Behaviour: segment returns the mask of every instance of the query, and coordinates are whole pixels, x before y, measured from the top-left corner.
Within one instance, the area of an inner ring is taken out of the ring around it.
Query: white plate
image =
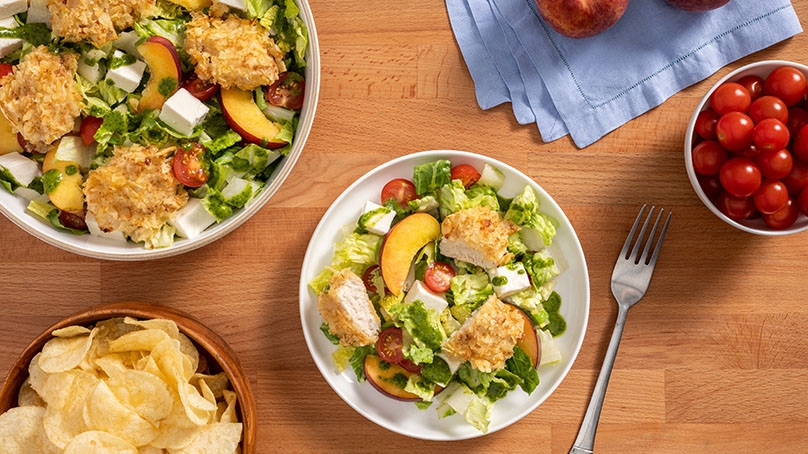
[[[290,173],[303,149],[312,126],[318,99],[320,79],[320,60],[317,34],[311,10],[306,0],[297,0],[300,10],[300,16],[308,28],[309,45],[306,53],[305,96],[292,148],[286,156],[282,157],[269,179],[263,192],[252,202],[222,222],[214,225],[192,240],[177,238],[171,247],[156,249],[146,249],[142,245],[131,242],[124,243],[87,234],[77,235],[56,229],[47,222],[27,211],[27,201],[0,188],[0,212],[15,224],[30,234],[52,245],[77,254],[96,258],[125,261],[148,260],[173,256],[196,249],[213,242],[231,232],[244,223],[262,207],[278,190]]]
[[[308,347],[319,370],[328,383],[343,400],[368,419],[392,431],[415,438],[431,440],[460,440],[484,435],[465,421],[459,414],[439,420],[434,404],[425,410],[419,410],[412,402],[400,402],[384,396],[367,383],[358,384],[352,368],[338,374],[330,354],[336,349],[319,330],[323,320],[317,309],[317,297],[307,284],[331,262],[334,244],[343,238],[342,228],[357,221],[366,200],[378,202],[382,186],[393,178],[412,178],[413,166],[447,158],[453,164],[470,164],[479,170],[485,162],[501,170],[506,175],[506,182],[500,192],[504,197],[512,197],[528,183],[536,189],[541,198],[541,210],[557,219],[560,225],[554,241],[563,256],[560,261],[565,268],[559,276],[556,289],[562,298],[561,312],[568,324],[566,332],[556,339],[564,358],[562,363],[551,366],[543,366],[539,369],[540,383],[530,397],[519,388],[496,403],[488,433],[493,433],[517,421],[538,407],[559,385],[571,367],[580,349],[587,325],[589,308],[589,279],[583,251],[572,226],[560,207],[541,187],[521,172],[503,163],[487,157],[462,151],[438,150],[416,153],[393,160],[371,171],[356,181],[341,194],[326,212],[314,232],[305,255],[300,279],[300,306],[302,326]]]

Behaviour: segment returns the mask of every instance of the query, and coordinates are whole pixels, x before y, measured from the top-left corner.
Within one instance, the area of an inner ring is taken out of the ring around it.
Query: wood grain
[[[584,149],[577,149],[568,137],[544,144],[535,125],[518,125],[507,103],[483,112],[476,103],[474,86],[452,34],[443,0],[400,3],[378,0],[351,2],[311,0],[321,47],[322,83],[314,126],[304,152],[284,185],[263,209],[233,233],[204,248],[172,258],[143,263],[108,262],[70,254],[33,238],[4,218],[0,220],[0,368],[6,372],[29,342],[61,317],[99,304],[130,300],[146,301],[183,310],[203,321],[237,352],[257,396],[259,452],[373,453],[377,452],[566,453],[572,445],[596,378],[617,313],[608,286],[615,257],[640,204],[651,203],[671,209],[675,215],[646,299],[631,310],[606,398],[596,443],[597,453],[708,453],[741,452],[791,453],[808,451],[808,283],[805,276],[806,234],[768,239],[731,229],[700,204],[686,177],[682,153],[686,125],[699,98],[715,81],[736,67],[758,60],[779,59],[807,63],[808,35],[802,34],[730,64]],[[343,402],[322,378],[310,357],[302,334],[298,302],[299,275],[309,238],[326,209],[349,184],[371,169],[392,158],[427,149],[459,149],[485,154],[517,167],[541,184],[560,204],[580,236],[590,273],[591,306],[588,330],[579,356],[567,378],[546,402],[513,426],[477,439],[454,442],[429,442],[404,437],[373,424]],[[808,1],[792,2],[805,27]]]

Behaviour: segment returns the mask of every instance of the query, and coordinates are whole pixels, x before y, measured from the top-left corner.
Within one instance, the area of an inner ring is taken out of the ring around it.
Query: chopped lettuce
[[[490,295],[494,293],[493,287],[488,276],[484,271],[481,270],[470,274],[459,274],[451,279],[450,290],[454,303],[451,307],[451,312],[454,318],[462,324],[472,312],[486,301]]]
[[[456,212],[469,207],[469,200],[464,187],[460,180],[452,180],[450,183],[443,186],[438,190],[438,198],[440,206],[440,216],[444,218],[449,215]]]
[[[542,305],[543,298],[532,287],[508,296],[505,298],[509,303],[513,304],[526,312],[535,326],[543,327],[547,325],[549,319],[549,315]]]
[[[458,382],[452,382],[440,395],[442,400],[441,405],[437,408],[439,416],[447,416],[456,413],[461,414],[467,422],[485,434],[488,428],[494,403],[485,397],[477,394],[462,383]]]
[[[451,163],[447,160],[436,161],[420,165],[414,167],[413,179],[417,195],[424,195],[442,188],[451,182]]]
[[[440,316],[435,311],[427,309],[422,301],[417,300],[410,303],[403,303],[393,306],[389,311],[395,316],[399,323],[412,337],[413,341],[416,345],[428,347],[433,350],[437,350],[446,336],[442,329],[440,321]]]
[[[541,294],[549,281],[559,274],[559,270],[547,249],[543,249],[534,253],[524,257],[523,262],[530,276],[532,284],[535,290]]]
[[[509,220],[522,227],[519,232],[522,237],[522,241],[532,250],[539,250],[551,244],[552,240],[556,233],[558,221],[551,217],[539,211],[540,205],[540,201],[537,193],[530,185],[526,185],[522,191],[514,197],[504,217]]]
[[[563,357],[553,336],[548,330],[539,329],[537,332],[541,347],[541,356],[539,366],[550,364],[555,364],[561,361]]]
[[[506,369],[520,378],[519,386],[528,394],[531,394],[539,384],[539,378],[537,370],[533,365],[532,359],[520,348],[516,346],[512,357],[506,360]]]
[[[310,288],[318,294],[323,292],[328,285],[331,278],[334,272],[346,268],[350,268],[355,274],[360,275],[369,266],[377,263],[377,258],[379,249],[381,242],[381,236],[370,234],[360,234],[352,233],[343,240],[336,244],[331,264],[309,283]]]

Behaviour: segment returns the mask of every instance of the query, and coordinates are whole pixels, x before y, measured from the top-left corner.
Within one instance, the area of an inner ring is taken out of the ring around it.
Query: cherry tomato
[[[204,150],[201,144],[194,143],[187,145],[178,147],[174,154],[173,165],[174,174],[183,185],[194,188],[199,187],[206,183],[208,179],[208,174],[202,165],[202,158]]]
[[[182,82],[181,87],[187,90],[194,97],[201,101],[206,101],[213,98],[218,93],[219,85],[204,81],[194,74],[193,74]]]
[[[25,151],[29,153],[35,153],[44,154],[39,151],[29,142],[25,139],[21,133],[17,133],[17,141],[21,148]]]
[[[424,280],[428,288],[434,292],[440,293],[448,291],[451,285],[451,279],[457,275],[455,271],[449,263],[435,261],[428,265],[425,272]]]
[[[692,158],[694,170],[701,175],[716,175],[725,161],[729,158],[728,152],[717,142],[713,140],[705,140],[694,147],[692,153]]]
[[[420,374],[422,370],[422,366],[413,362],[413,361],[407,358],[403,358],[398,364],[407,371]]]
[[[461,164],[451,168],[451,180],[461,180],[465,188],[468,188],[474,184],[478,181],[481,175],[473,166],[466,164]]]
[[[760,213],[767,214],[771,214],[780,210],[787,202],[789,197],[787,189],[783,183],[779,180],[765,179],[761,184],[757,191],[753,194],[753,198],[755,206]]]
[[[755,75],[747,75],[740,78],[737,82],[738,83],[746,88],[750,94],[753,101],[757,99],[763,95],[763,85],[764,81],[762,77]]]
[[[718,142],[725,148],[730,151],[739,151],[748,147],[753,141],[754,123],[748,115],[740,112],[730,112],[720,117],[716,125],[716,134]]]
[[[742,150],[738,151],[733,154],[736,156],[740,156],[747,157],[754,160],[760,152],[760,150],[753,142],[750,146]]]
[[[792,107],[788,109],[789,113],[789,116],[787,124],[791,135],[795,136],[800,129],[806,124],[808,124],[808,110],[801,107]]]
[[[789,107],[794,106],[804,98],[808,86],[805,75],[799,70],[795,68],[787,66],[782,66],[773,70],[764,80],[764,94],[778,97]]]
[[[379,334],[376,346],[379,356],[385,361],[396,364],[400,363],[404,358],[402,349],[403,345],[403,335],[401,329],[396,327],[388,327]]]
[[[383,203],[392,198],[396,199],[401,207],[405,207],[411,201],[417,199],[416,189],[414,185],[411,181],[401,178],[390,180],[382,189],[381,194],[381,201]]]
[[[747,197],[753,194],[757,190],[761,183],[762,177],[760,170],[753,160],[748,158],[735,156],[726,161],[722,166],[719,173],[720,180],[725,190],[736,197]]]
[[[717,87],[710,97],[710,107],[719,115],[723,115],[730,112],[746,112],[750,106],[751,102],[751,96],[748,90],[743,86],[735,82],[726,82]]]
[[[13,73],[13,65],[12,65],[8,63],[0,63],[0,78],[4,77],[9,74]]]
[[[779,230],[786,229],[795,223],[799,216],[800,212],[794,199],[789,197],[784,207],[774,213],[768,214],[763,214],[762,218],[765,224],[771,228]]]
[[[305,90],[305,80],[303,76],[295,72],[285,72],[280,74],[278,80],[276,81],[267,88],[266,99],[270,104],[291,109],[300,109],[303,105]]]
[[[694,126],[694,130],[701,138],[709,140],[714,140],[716,137],[715,127],[720,116],[711,109],[707,109],[698,114]]]
[[[772,150],[782,150],[787,146],[790,140],[790,134],[785,124],[779,120],[774,118],[765,118],[755,125],[753,135],[753,142],[761,151]]]
[[[723,189],[720,182],[718,175],[697,175],[697,179],[701,188],[708,197],[712,198],[719,194]]]
[[[808,216],[808,189],[803,189],[800,193],[797,199],[797,204],[799,209],[803,214]]]
[[[378,290],[374,283],[374,279],[379,276],[380,270],[379,265],[373,265],[368,267],[363,274],[362,279],[367,290],[373,293],[377,293]]]
[[[59,222],[65,227],[70,228],[76,230],[88,230],[88,228],[85,219],[85,211],[75,212],[71,212],[60,210],[59,215]]]
[[[763,150],[753,159],[759,168],[762,175],[767,178],[774,179],[781,179],[785,177],[790,173],[793,166],[793,159],[790,153],[784,149],[776,150],[773,149],[769,150]]]
[[[88,116],[83,118],[81,122],[79,131],[81,139],[85,146],[87,146],[95,142],[94,135],[103,123],[103,118]]]
[[[798,195],[806,187],[808,187],[808,162],[798,161],[794,161],[791,172],[786,176],[781,179],[788,189],[789,193],[794,196]]]
[[[788,108],[784,102],[778,98],[773,96],[763,96],[753,101],[748,110],[748,114],[753,121],[757,124],[765,118],[775,118],[786,124],[788,123],[789,113]]]
[[[747,219],[755,213],[755,206],[752,197],[737,197],[723,190],[718,196],[716,200],[716,207],[725,215],[731,219],[737,221]]]
[[[792,142],[791,151],[794,157],[798,159],[803,161],[808,162],[808,129],[807,125],[800,128],[794,137]]]

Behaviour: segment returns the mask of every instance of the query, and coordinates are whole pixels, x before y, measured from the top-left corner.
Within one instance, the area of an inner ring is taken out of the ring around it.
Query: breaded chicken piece
[[[471,315],[462,326],[445,341],[442,347],[443,352],[460,360],[469,361],[474,368],[484,372],[490,372],[503,368],[506,360],[513,355],[513,351],[518,339],[523,336],[524,320],[516,308],[499,300],[495,295],[491,295],[487,301]]]
[[[224,88],[236,87],[245,90],[252,90],[259,86],[269,85],[277,80],[280,73],[287,70],[283,61],[284,53],[271,38],[267,30],[257,23],[231,15],[225,19],[192,12],[193,19],[187,24],[185,46],[191,60],[196,66],[195,71],[199,78],[205,81],[219,84]]]
[[[105,231],[117,230],[128,236],[135,242],[145,241],[157,234],[164,224],[173,218],[179,209],[186,205],[189,197],[182,185],[174,175],[172,167],[173,159],[170,155],[174,151],[173,147],[161,150],[153,146],[146,147],[134,144],[129,147],[116,147],[113,156],[107,164],[89,172],[83,188],[87,204],[87,211],[94,216],[100,228]]]
[[[48,0],[48,9],[51,14],[51,25],[54,33],[69,42],[77,42],[88,41],[97,47],[117,39],[117,31],[130,28],[142,17],[150,16],[153,12],[156,4],[156,0]]]
[[[318,296],[318,310],[328,326],[331,333],[339,337],[342,344],[350,346],[362,346],[371,344],[377,341],[381,325],[381,321],[377,314],[373,305],[369,298],[362,279],[348,268],[334,273],[330,281],[329,289]]]
[[[0,108],[11,124],[14,132],[18,132],[39,151],[45,152],[50,144],[72,130],[81,112],[81,104],[82,96],[74,81],[78,60],[78,53],[65,52],[58,55],[50,52],[46,46],[39,46],[33,50],[15,67],[13,72],[0,80]]]
[[[446,217],[441,226],[442,236],[439,246],[442,255],[479,266],[485,269],[491,269],[502,265],[512,260],[514,256],[507,249],[509,236],[520,229],[511,221],[502,219],[499,213],[487,207],[480,206],[461,210]]]

